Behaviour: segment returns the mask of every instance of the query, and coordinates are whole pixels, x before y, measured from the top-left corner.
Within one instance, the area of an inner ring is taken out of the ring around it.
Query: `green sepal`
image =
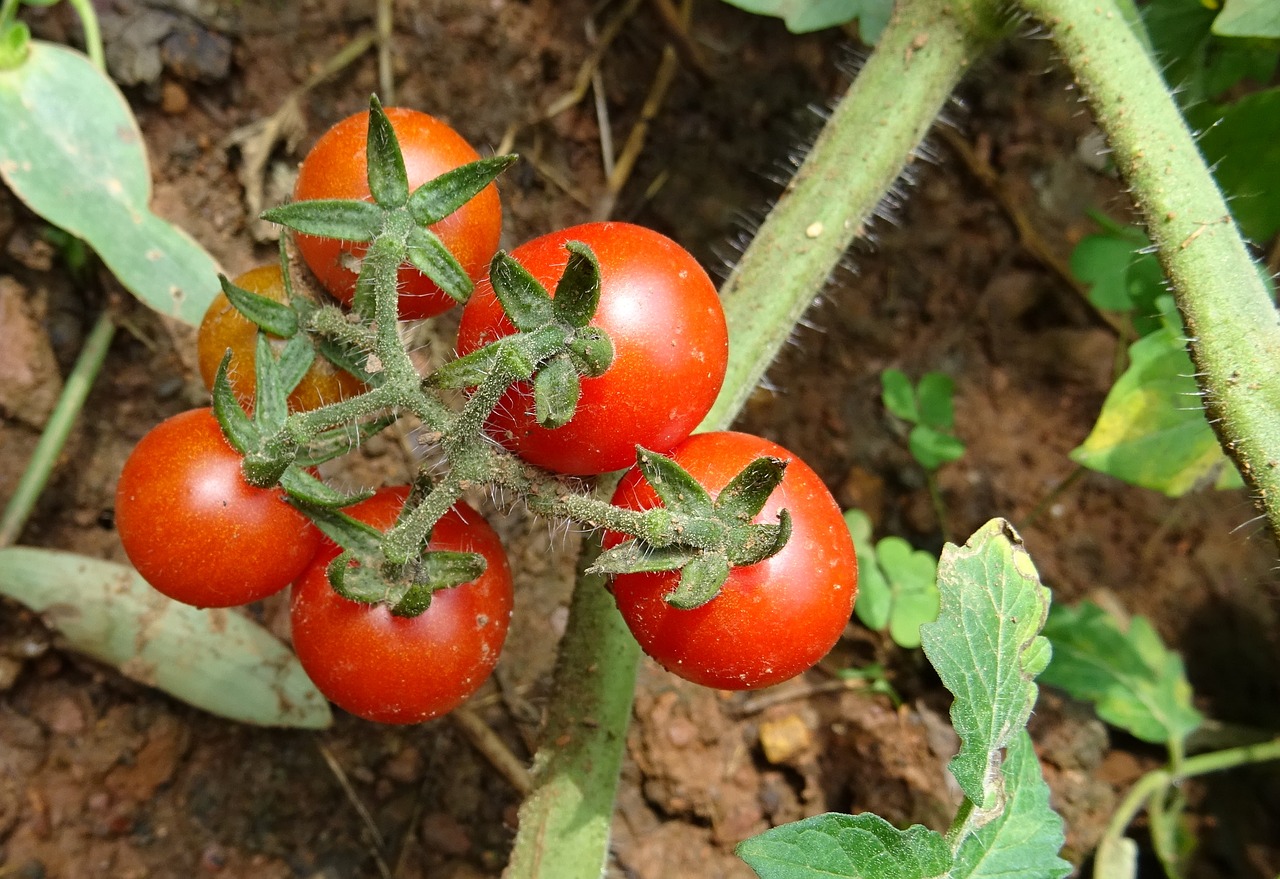
[[[528,332],[543,326],[552,321],[554,314],[551,297],[544,287],[519,263],[502,250],[494,256],[490,266],[490,280],[495,294],[512,324],[519,330]]]
[[[340,553],[327,567],[327,576],[332,587],[341,597],[364,604],[377,604],[387,599],[393,587],[385,581],[376,567],[350,563],[355,556],[351,551]]]
[[[366,523],[361,522],[337,509],[312,506],[294,499],[293,505],[305,513],[321,533],[343,549],[348,557],[377,558],[380,552],[382,533]]]
[[[392,615],[403,617],[414,617],[428,609],[433,594],[439,590],[456,587],[474,581],[484,574],[487,569],[487,561],[482,555],[475,553],[438,550],[423,553],[412,584],[391,608]]]
[[[520,345],[504,340],[497,344],[498,364],[505,374],[515,379],[524,380],[532,377],[539,361],[533,357]]]
[[[563,274],[557,284],[552,304],[556,319],[575,328],[585,327],[595,315],[598,306],[601,288],[600,266],[592,250],[582,242],[570,241],[565,246],[569,253],[569,259]]]
[[[0,32],[0,71],[11,70],[21,66],[29,54],[31,36],[29,28],[23,21],[15,21]]]
[[[666,509],[677,515],[706,518],[713,516],[714,506],[708,493],[689,473],[672,459],[637,446],[637,465],[649,484],[658,495]]]
[[[562,427],[570,421],[575,413],[581,394],[581,382],[574,364],[569,357],[561,355],[554,358],[536,373],[533,384],[535,417],[541,427],[551,429]]]
[[[611,575],[635,573],[651,573],[678,570],[686,565],[700,553],[697,549],[679,544],[658,548],[642,540],[633,539],[601,552],[589,569],[589,573]]]
[[[377,97],[371,95],[366,144],[367,166],[367,182],[375,203],[385,208],[398,208],[404,206],[409,198],[409,184],[403,156],[394,130]]]
[[[267,210],[261,214],[261,218],[304,234],[327,238],[361,242],[371,241],[382,228],[385,214],[384,209],[372,203],[355,200],[341,200],[322,199],[289,203]]]
[[[296,335],[286,343],[277,360],[269,336],[260,331],[256,337],[255,366],[256,394],[254,422],[263,433],[273,433],[282,429],[288,416],[288,397],[304,376],[314,361],[315,353],[309,340],[304,335]]]
[[[746,566],[756,564],[776,554],[785,546],[791,535],[792,529],[792,521],[789,511],[784,509],[779,512],[779,520],[777,524],[760,524],[750,526],[749,537],[739,545],[730,547],[729,558],[734,566]]]
[[[224,355],[216,373],[212,391],[212,406],[214,414],[229,444],[242,455],[249,449],[257,448],[261,441],[260,433],[239,403],[228,379],[227,372],[233,352],[229,348]]]
[[[501,341],[479,349],[465,356],[444,364],[423,380],[424,386],[438,388],[465,388],[476,387],[495,369],[501,358]]]
[[[684,610],[690,610],[704,605],[717,596],[721,588],[727,580],[730,572],[730,561],[726,554],[715,552],[704,552],[689,561],[681,570],[680,581],[676,588],[664,596],[664,600],[673,607]]]
[[[354,352],[347,347],[330,339],[318,338],[313,341],[318,353],[338,368],[354,376],[369,385],[377,385],[381,378],[380,374],[369,373],[364,367],[367,356],[364,352]]]
[[[410,230],[406,243],[409,260],[421,272],[433,281],[444,292],[459,303],[466,303],[474,287],[474,283],[453,254],[434,233],[424,228],[416,227]]]
[[[439,222],[459,209],[495,180],[503,171],[517,160],[517,155],[505,155],[478,160],[456,168],[422,184],[408,198],[408,209],[415,222],[421,226],[428,226]]]
[[[312,467],[349,453],[371,437],[377,434],[395,422],[395,416],[384,416],[375,420],[337,427],[320,433],[305,449],[301,449],[294,462],[303,467]]]
[[[299,330],[298,315],[292,307],[236,286],[223,275],[219,274],[218,278],[223,292],[236,310],[262,330],[279,338],[288,339],[293,337]]]
[[[788,462],[775,457],[761,457],[752,461],[722,489],[715,502],[715,509],[720,515],[730,516],[743,522],[750,522],[760,511],[784,477]]]
[[[281,474],[280,483],[287,495],[312,507],[339,509],[355,504],[372,496],[373,492],[367,491],[351,494],[337,491],[298,466],[290,466]]]
[[[614,349],[611,339],[603,329],[592,327],[585,327],[578,330],[568,344],[568,353],[572,357],[575,368],[580,375],[593,378],[603,375],[613,363]]]

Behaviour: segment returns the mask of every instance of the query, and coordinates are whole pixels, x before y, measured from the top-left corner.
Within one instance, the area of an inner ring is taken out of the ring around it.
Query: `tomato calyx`
[[[373,203],[356,199],[318,199],[294,202],[265,211],[262,218],[306,235],[356,242],[374,242],[390,233],[399,262],[406,260],[455,300],[465,303],[474,285],[465,269],[436,233],[427,228],[458,210],[497,178],[518,157],[507,155],[477,160],[425,182],[410,192],[405,162],[394,129],[376,96],[371,97],[367,141],[367,178]],[[357,283],[352,309],[370,320],[375,314],[375,300],[372,285]]]
[[[537,423],[548,430],[566,425],[574,416],[581,393],[581,379],[602,376],[612,363],[615,349],[606,331],[588,325],[598,309],[601,288],[600,265],[589,245],[571,240],[565,244],[569,259],[553,295],[523,266],[503,251],[495,255],[490,267],[490,280],[495,294],[516,331],[438,369],[427,381],[435,387],[472,388],[495,376],[501,376],[501,390],[512,382],[532,379],[534,410]]]
[[[715,598],[733,568],[756,564],[780,552],[791,535],[791,517],[786,510],[779,511],[777,524],[752,522],[783,478],[788,462],[774,457],[755,458],[729,482],[715,499],[674,459],[643,449],[637,449],[637,466],[664,505],[645,511],[635,537],[601,553],[590,571],[612,575],[680,570],[681,574],[677,587],[663,597],[671,606],[687,610],[699,607]]]

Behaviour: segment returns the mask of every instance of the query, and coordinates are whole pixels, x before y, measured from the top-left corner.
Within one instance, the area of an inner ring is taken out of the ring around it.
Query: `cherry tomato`
[[[372,199],[368,186],[366,145],[368,112],[364,110],[337,123],[318,140],[301,164],[294,191],[295,200],[330,199]],[[431,179],[481,157],[453,128],[430,115],[410,109],[393,107],[385,110],[402,150],[411,191]],[[491,184],[451,215],[431,227],[473,280],[483,275],[498,246],[501,227],[501,208],[496,186]],[[353,300],[359,260],[367,249],[367,245],[299,234],[295,240],[302,257],[326,290],[347,305]],[[430,317],[448,310],[455,302],[413,266],[405,264],[399,271],[399,315],[406,320]]]
[[[241,473],[242,456],[227,442],[210,408],[187,411],[162,422],[145,435],[127,459],[117,487],[115,521],[125,551],[138,572],[157,590],[174,599],[198,607],[227,607],[256,601],[284,588],[304,570],[319,547],[320,534],[308,519],[285,501],[280,488],[262,489],[248,484]]]
[[[200,325],[197,338],[198,365],[206,387],[212,390],[217,370],[228,348],[233,351],[227,375],[233,390],[242,404],[249,406],[254,396],[257,335],[258,327],[235,310],[225,295],[220,292],[212,302]],[[318,356],[287,400],[290,411],[307,411],[363,392],[367,387],[361,380],[339,368],[322,356]],[[278,302],[284,302],[285,290],[280,265],[273,264],[250,270],[233,280],[236,286]]]
[[[723,310],[712,280],[688,252],[658,232],[627,223],[601,222],[568,228],[530,241],[514,250],[511,255],[552,293],[567,264],[566,242],[581,241],[592,248],[601,266],[600,304],[591,325],[605,329],[614,346],[614,359],[607,372],[596,378],[583,378],[577,411],[567,425],[553,430],[540,427],[534,418],[531,386],[519,382],[507,392],[488,421],[488,433],[529,462],[560,473],[590,475],[621,469],[634,463],[636,444],[662,453],[688,436],[711,408],[724,379],[729,341]],[[487,279],[479,283],[462,314],[457,348],[462,356],[514,331]]]
[[[784,681],[811,667],[834,646],[851,615],[857,588],[857,565],[851,538],[838,506],[816,473],[784,448],[762,438],[732,431],[692,435],[669,454],[714,496],[754,458],[770,455],[789,462],[783,479],[754,521],[774,524],[781,509],[789,510],[794,528],[787,543],[777,554],[754,565],[733,568],[721,592],[707,604],[692,610],[676,609],[662,599],[678,582],[679,572],[618,575],[611,588],[627,625],[647,653],[671,672],[701,685],[726,689],[755,689]],[[637,468],[625,474],[611,502],[628,509],[646,509],[659,506],[661,501]],[[604,542],[606,548],[624,541],[625,536],[607,532]]]
[[[435,525],[428,548],[480,553],[487,561],[486,571],[474,581],[433,593],[428,610],[413,618],[393,616],[385,606],[364,604],[338,595],[327,579],[327,568],[340,549],[326,539],[311,565],[292,588],[291,613],[293,646],[306,672],[327,698],[351,713],[380,723],[411,724],[435,718],[457,707],[487,680],[497,661],[507,633],[513,602],[511,573],[499,537],[478,513],[460,501]],[[394,523],[410,490],[403,486],[380,489],[373,497],[345,510],[354,517],[384,531]]]

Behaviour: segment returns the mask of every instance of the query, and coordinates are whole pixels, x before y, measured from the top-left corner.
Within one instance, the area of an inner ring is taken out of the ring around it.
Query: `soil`
[[[879,405],[879,374],[888,367],[953,376],[964,457],[939,472],[949,534],[962,538],[996,515],[1016,524],[1058,602],[1097,597],[1147,617],[1184,656],[1200,709],[1226,724],[1279,727],[1276,553],[1243,492],[1195,493],[1176,501],[1074,468],[1067,455],[1087,434],[1110,384],[1119,339],[1079,305],[1078,295],[1024,246],[996,194],[1017,205],[1059,259],[1091,228],[1090,207],[1124,218],[1130,209],[1116,180],[1095,161],[1096,130],[1042,41],[1020,40],[968,78],[946,121],[995,172],[995,187],[978,181],[942,136],[829,285],[745,411],[739,426],[777,440],[813,464],[843,504],[868,510],[880,535],[897,534],[936,552],[944,536],[901,428]],[[519,795],[449,718],[410,728],[382,728],[343,714],[323,733],[252,728],[211,717],[66,650],[32,613],[3,601],[0,618],[0,877],[447,877],[498,876],[512,841]],[[672,234],[721,276],[821,123],[821,110],[845,88],[860,55],[850,34],[788,35],[780,25],[708,0],[697,4],[691,42],[706,71],[685,62],[654,119],[632,177],[615,202],[607,197],[600,123],[592,95],[545,121],[529,122],[571,88],[598,35],[626,4],[563,0],[397,3],[393,46],[397,101],[444,117],[473,142],[494,149],[511,126],[524,161],[504,178],[505,246],[608,211]],[[821,668],[779,688],[772,704],[686,685],[647,662],[642,669],[608,872],[615,877],[752,876],[731,854],[734,843],[770,826],[828,810],[877,812],[896,824],[944,826],[960,796],[943,769],[956,746],[945,693],[920,658],[856,624]],[[194,235],[232,275],[274,258],[245,202],[233,131],[262,119],[356,33],[374,26],[365,4],[248,0],[231,6],[120,0],[100,4],[114,73],[125,85],[152,158],[156,211]],[[192,362],[190,332],[158,320],[100,276],[75,282],[31,214],[0,191],[0,308],[6,337],[0,431],[0,495],[9,496],[78,347],[105,301],[123,328],[21,542],[123,561],[111,514],[116,476],[133,443],[161,418],[206,401]],[[511,549],[519,596],[511,639],[495,677],[472,702],[473,711],[522,760],[532,755],[579,535],[485,505]],[[1085,864],[1119,797],[1162,753],[1103,726],[1087,707],[1045,691],[1031,726],[1075,865]],[[1257,768],[1188,785],[1196,877],[1274,877],[1280,870],[1280,776]],[[639,117],[669,34],[649,3],[634,8],[598,68],[615,149]],[[280,200],[305,145],[379,89],[376,58],[370,52],[304,97],[298,143],[275,148],[261,175],[268,204]],[[405,479],[414,462],[395,441],[370,442],[344,477],[353,485]],[[902,700],[826,686],[834,669],[880,661]],[[41,37],[74,43],[78,29],[66,6],[23,11]],[[449,351],[450,318],[422,334],[425,355]],[[279,600],[258,610],[280,631]],[[1143,875],[1158,874],[1145,847]]]

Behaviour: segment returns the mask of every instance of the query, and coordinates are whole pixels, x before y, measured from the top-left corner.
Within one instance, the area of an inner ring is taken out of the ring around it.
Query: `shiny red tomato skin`
[[[295,200],[330,199],[372,199],[367,183],[367,110],[338,122],[319,139],[301,164],[294,191]],[[431,179],[481,157],[451,126],[421,111],[392,107],[385,110],[402,150],[411,191]],[[497,187],[491,184],[452,214],[431,227],[473,280],[484,275],[499,243],[502,216]],[[353,260],[362,257],[368,245],[298,234],[295,239],[299,252],[323,286],[338,300],[349,305],[353,298],[357,273],[349,267]],[[427,318],[448,310],[456,302],[413,266],[405,264],[398,273],[399,315],[404,320]]]
[[[128,557],[140,574],[157,590],[178,601],[198,607],[227,607],[253,602],[283,589],[306,568],[319,547],[320,533],[304,515],[286,503],[281,489],[261,489],[246,483],[241,472],[242,456],[227,442],[210,408],[182,412],[158,425],[142,438],[126,462],[117,487],[115,517],[117,530]]]
[[[728,337],[723,310],[714,285],[696,260],[678,244],[650,229],[617,221],[578,225],[531,240],[513,251],[512,256],[552,293],[568,261],[564,243],[577,240],[591,246],[601,266],[600,305],[591,325],[605,329],[614,344],[614,362],[601,377],[583,379],[578,411],[568,425],[552,430],[540,427],[533,416],[531,387],[521,382],[508,391],[487,423],[489,434],[530,463],[561,473],[590,476],[634,465],[636,444],[661,453],[688,436],[711,408],[723,382],[727,361]],[[463,312],[457,347],[462,356],[514,331],[486,278],[479,283]]]
[[[760,688],[784,681],[812,667],[834,646],[850,618],[857,589],[857,565],[852,541],[838,506],[817,474],[789,451],[765,439],[737,432],[716,432],[693,435],[669,453],[714,496],[749,462],[760,456],[774,456],[789,462],[784,478],[754,521],[773,524],[782,508],[790,511],[794,531],[780,552],[755,565],[734,568],[721,592],[710,603],[690,611],[673,608],[662,599],[678,583],[679,572],[619,575],[612,580],[612,591],[627,625],[647,653],[674,674],[704,686],[735,690]],[[611,502],[628,509],[646,509],[660,505],[657,495],[635,468],[624,475]],[[621,535],[607,532],[603,545],[610,548],[626,539]]]
[[[508,630],[513,601],[511,572],[499,537],[478,513],[461,501],[436,524],[428,548],[476,552],[485,557],[489,567],[477,580],[434,593],[430,607],[416,618],[395,617],[385,606],[355,602],[336,593],[328,581],[327,568],[340,549],[326,538],[311,565],[292,587],[291,614],[293,646],[306,672],[325,696],[348,712],[379,723],[412,724],[438,717],[457,707],[488,679],[497,661]],[[348,514],[383,531],[393,525],[408,495],[408,486],[381,489],[371,498],[346,510]]]

